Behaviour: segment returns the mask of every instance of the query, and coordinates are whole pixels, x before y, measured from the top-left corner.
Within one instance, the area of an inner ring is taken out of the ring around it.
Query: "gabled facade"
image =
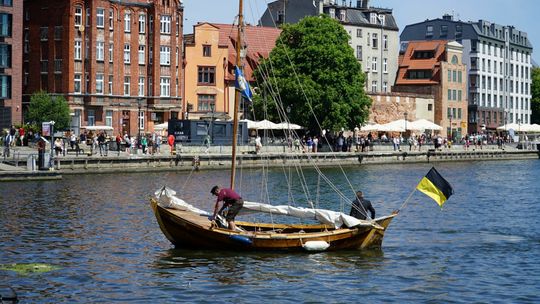
[[[467,67],[468,92],[469,104],[469,132],[474,133],[489,130],[495,131],[497,127],[507,123],[530,123],[531,109],[530,105],[531,95],[531,75],[532,61],[531,56],[533,49],[526,33],[511,26],[505,26],[482,20],[475,22],[467,22],[456,20],[450,15],[446,15],[442,18],[429,20],[406,26],[400,37],[402,42],[413,41],[448,40],[455,40],[464,46],[463,59]]]
[[[329,0],[308,1],[304,0],[278,0],[268,4],[268,7],[258,23],[265,26],[275,26],[285,23],[295,23],[307,16],[316,16],[323,13],[340,22],[348,33],[350,37],[349,43],[353,49],[357,60],[362,64],[362,69],[366,74],[366,90],[370,92],[389,92],[394,83],[397,67],[397,61],[399,50],[398,27],[390,9],[377,8],[369,6],[368,0],[353,2]]]
[[[443,129],[442,134],[450,138],[457,139],[466,134],[468,129],[467,124],[467,97],[466,66],[462,63],[463,46],[454,41],[436,40],[432,41],[413,41],[402,45],[402,52],[399,58],[399,68],[394,89],[395,92],[404,92],[434,95],[434,123],[441,125]]]
[[[139,132],[152,131],[154,125],[179,116],[182,111],[182,36],[183,6],[181,0],[135,0],[127,1],[105,0],[26,0],[24,11],[24,75],[23,80],[24,100],[27,104],[31,94],[40,90],[65,96],[72,111],[71,129],[78,133],[86,126],[103,125],[114,127],[115,133],[128,133],[133,135]]]
[[[194,33],[185,36],[185,80],[184,105],[185,111],[184,118],[195,119],[210,115],[213,117],[232,118],[234,110],[235,86],[234,67],[236,63],[236,52],[237,30],[236,26],[226,24],[200,23],[194,26]],[[245,26],[243,33],[243,41],[245,57],[242,61],[245,79],[253,83],[253,71],[258,65],[260,58],[266,58],[273,48],[280,33],[280,29],[266,27]],[[240,110],[244,109],[242,104]],[[257,85],[252,83],[252,87]]]

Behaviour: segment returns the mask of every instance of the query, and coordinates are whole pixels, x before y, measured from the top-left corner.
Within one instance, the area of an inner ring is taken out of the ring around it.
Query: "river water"
[[[441,210],[430,198],[417,192],[387,230],[382,250],[313,253],[244,253],[220,251],[193,251],[174,248],[161,233],[148,203],[149,195],[160,186],[167,185],[179,190],[199,207],[210,211],[213,203],[209,190],[214,184],[228,184],[226,171],[67,176],[61,181],[0,183],[0,284],[13,287],[23,303],[108,303],[112,302],[157,303],[187,302],[290,303],[306,302],[323,303],[365,302],[370,303],[537,303],[540,286],[540,227],[538,218],[540,202],[540,160],[511,161],[448,163],[437,165],[439,172],[453,185],[455,193]],[[384,215],[399,207],[430,167],[426,164],[368,166],[344,169],[353,189],[361,189],[374,204],[378,215]],[[272,201],[288,201],[282,169],[271,171],[268,188],[261,186],[260,169],[240,172],[239,179],[245,181],[238,189],[246,199],[257,200],[266,196]],[[317,176],[308,170],[305,175],[311,197],[323,207],[348,210],[322,182],[317,192]],[[43,263],[56,267],[47,272],[18,272],[6,269],[6,265],[15,263]],[[326,173],[352,198],[352,192],[339,169],[326,169]],[[300,189],[300,183],[293,183],[292,188]],[[295,202],[301,201],[301,196],[295,196]]]

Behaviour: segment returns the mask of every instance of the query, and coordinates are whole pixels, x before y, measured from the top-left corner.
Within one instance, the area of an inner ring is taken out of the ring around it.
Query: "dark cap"
[[[215,190],[218,190],[219,187],[217,185],[212,188],[210,193],[213,194],[217,191]]]

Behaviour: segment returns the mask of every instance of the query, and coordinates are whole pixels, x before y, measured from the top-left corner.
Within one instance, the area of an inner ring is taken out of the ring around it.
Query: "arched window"
[[[453,55],[451,61],[452,64],[458,64],[458,59],[456,55]]]

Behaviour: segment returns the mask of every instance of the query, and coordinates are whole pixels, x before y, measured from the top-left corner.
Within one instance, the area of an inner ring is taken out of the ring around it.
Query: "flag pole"
[[[399,211],[401,211],[408,202],[414,193],[416,192],[417,188],[415,187],[413,191],[412,191],[404,202],[398,210]]]

